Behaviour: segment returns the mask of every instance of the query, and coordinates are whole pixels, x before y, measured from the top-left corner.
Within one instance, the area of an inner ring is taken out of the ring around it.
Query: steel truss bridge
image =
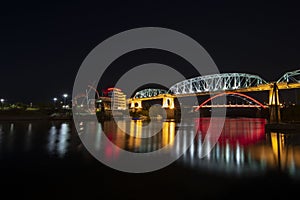
[[[268,82],[256,75],[244,73],[231,73],[213,74],[202,76],[197,77],[185,80],[177,83],[170,87],[169,91],[154,88],[150,88],[139,91],[133,96],[135,97],[129,99],[130,108],[142,108],[142,101],[145,101],[157,99],[163,99],[162,107],[167,108],[174,108],[174,103],[172,100],[175,98],[191,96],[210,95],[218,95],[222,93],[234,92],[236,94],[246,92],[269,91],[269,105],[275,105],[279,104],[278,90],[287,89],[291,89],[300,88],[300,69],[286,73],[276,81],[272,82]],[[210,105],[203,105],[201,106],[206,107]],[[256,102],[256,105],[260,104]],[[249,104],[248,107],[252,107]],[[230,107],[229,105],[226,107]],[[198,107],[196,110],[200,108]]]
[[[160,96],[163,94],[169,94],[179,96],[185,96],[197,94],[202,94],[206,95],[209,93],[217,93],[227,91],[244,92],[248,92],[266,90],[270,90],[273,86],[273,82],[269,83],[260,77],[256,75],[249,74],[243,73],[225,73],[221,74],[215,74],[203,76],[196,77],[177,83],[170,87],[169,91],[161,89],[150,88],[142,90],[137,92],[132,99],[137,99],[150,98]],[[276,81],[278,89],[288,89],[299,88],[300,82],[300,70],[296,70],[294,71],[285,73],[281,78]]]
[[[167,90],[161,89],[157,89],[147,88],[149,89],[144,89],[138,92],[136,92],[136,95],[135,93],[134,98],[146,98],[153,97],[157,96],[161,94],[167,94],[168,92]]]
[[[240,88],[244,88],[255,87],[260,85],[268,83],[258,76],[249,74],[241,73],[225,73],[223,74],[217,74],[202,76],[182,81],[174,85],[169,89],[169,93],[174,94],[191,94],[207,92],[213,92],[231,90],[235,90]]]

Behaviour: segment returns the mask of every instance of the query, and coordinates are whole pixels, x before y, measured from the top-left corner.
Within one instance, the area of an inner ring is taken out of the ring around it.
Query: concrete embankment
[[[71,115],[68,113],[49,113],[33,111],[7,111],[3,112],[4,111],[0,112],[0,121],[10,121],[29,120],[57,120],[64,119],[62,120],[72,119],[72,115]]]

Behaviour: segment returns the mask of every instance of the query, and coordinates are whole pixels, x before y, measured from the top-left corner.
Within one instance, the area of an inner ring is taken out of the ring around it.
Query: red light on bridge
[[[194,110],[197,111],[207,103],[212,100],[218,97],[226,95],[234,95],[244,97],[248,99],[249,99],[254,102],[258,105],[263,108],[265,108],[267,107],[255,99],[247,95],[241,93],[233,92],[223,92],[225,93],[221,93],[216,95],[212,97],[211,97],[198,106],[196,106],[198,107]]]

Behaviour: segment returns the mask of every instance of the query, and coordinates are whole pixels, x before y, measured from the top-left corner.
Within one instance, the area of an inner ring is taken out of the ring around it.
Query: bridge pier
[[[175,117],[175,109],[170,109],[166,108],[165,110],[167,115],[166,118],[169,119],[174,119]]]
[[[130,108],[133,109],[142,109],[142,101],[140,100],[135,100],[137,99],[131,101],[131,103]]]
[[[167,117],[166,115],[167,120],[168,119],[174,119],[175,117],[175,110],[174,97],[166,96],[163,97],[162,108],[164,108],[166,112]]]
[[[164,95],[159,98],[162,99],[161,106],[161,108],[165,110],[166,112],[166,118],[169,119],[174,119],[175,117],[176,112],[175,109],[174,97],[173,96],[164,94]],[[129,105],[132,113],[135,114],[142,112],[143,112],[143,115],[146,115],[149,111],[147,107],[147,106],[143,108],[142,102],[146,100],[144,99],[130,99]],[[148,100],[147,98],[146,102]]]
[[[270,123],[279,123],[281,121],[280,108],[280,103],[279,98],[278,87],[276,83],[276,81],[273,86],[269,92],[269,105],[270,119]]]
[[[174,101],[174,97],[163,97],[162,109],[163,108],[174,109],[175,108]]]

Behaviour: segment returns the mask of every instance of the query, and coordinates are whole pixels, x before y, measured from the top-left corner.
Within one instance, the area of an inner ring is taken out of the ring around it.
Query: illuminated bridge
[[[176,95],[189,94],[201,93],[210,92],[214,92],[230,90],[234,90],[244,88],[255,87],[260,85],[268,83],[258,76],[249,74],[241,73],[225,73],[223,74],[217,74],[202,76],[190,79],[177,83],[170,88],[169,92]]]
[[[270,107],[270,114],[274,116],[280,117],[279,112],[280,103],[279,102],[278,90],[300,88],[300,70],[297,70],[285,73],[278,81],[272,82],[268,82],[256,75],[244,73],[227,73],[206,75],[193,78],[182,81],[171,86],[168,91],[159,89],[148,88],[137,92],[134,97],[129,99],[130,109],[142,109],[142,102],[145,101],[161,99],[162,107],[168,109],[174,109],[174,98],[193,96],[210,95],[212,96],[195,108],[195,112],[202,107],[220,107],[220,105],[206,105],[206,103],[219,96],[226,95],[231,95],[239,97],[243,96],[243,98],[252,101],[247,105],[240,105],[239,107],[267,107],[256,100],[242,93],[246,92],[269,91],[269,103],[267,106]],[[225,107],[238,107],[237,105],[222,105]]]

